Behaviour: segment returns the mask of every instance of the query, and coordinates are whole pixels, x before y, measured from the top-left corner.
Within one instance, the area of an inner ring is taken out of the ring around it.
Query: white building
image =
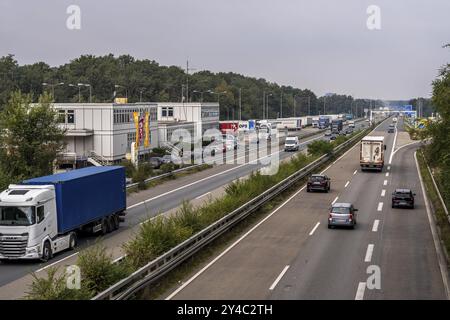
[[[219,129],[219,103],[185,103],[159,102],[157,104],[158,111],[157,116],[158,120],[161,124],[159,131],[159,135],[160,145],[163,145],[165,142],[170,141],[172,132],[177,129],[183,128],[191,132],[192,138],[201,137],[206,130],[211,129]]]
[[[111,103],[55,103],[54,106],[59,113],[61,126],[67,129],[65,139],[66,145],[66,149],[62,156],[63,159],[75,158],[79,161],[96,161],[102,163],[112,163],[117,162],[126,157],[126,154],[131,152],[131,143],[136,141],[136,127],[134,121],[133,113],[137,111],[141,117],[147,112],[149,112],[149,147],[144,147],[143,141],[140,143],[139,154],[143,154],[148,152],[153,148],[158,146],[157,117],[157,107],[156,103],[119,104]]]

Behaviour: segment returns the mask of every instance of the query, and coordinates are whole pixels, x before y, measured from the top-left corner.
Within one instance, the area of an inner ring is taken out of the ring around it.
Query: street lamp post
[[[44,82],[44,83],[41,84],[44,86],[50,86],[52,89],[52,93],[53,99],[55,99],[56,102],[55,95],[55,87],[57,86],[64,85],[64,82],[56,83],[52,84]]]
[[[269,119],[269,97],[274,95],[271,93],[267,93],[266,98],[266,118]]]

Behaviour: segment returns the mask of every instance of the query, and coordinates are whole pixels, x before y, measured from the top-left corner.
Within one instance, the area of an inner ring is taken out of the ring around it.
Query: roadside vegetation
[[[11,94],[9,99],[4,108],[0,110],[0,190],[4,190],[10,183],[16,183],[29,178],[51,174],[56,156],[64,147],[63,139],[64,135],[64,130],[60,129],[58,124],[57,113],[51,108],[52,98],[47,94],[41,95],[38,99],[38,103],[32,106],[32,96],[28,94],[23,94],[19,91]]]
[[[326,153],[329,147],[315,147],[312,142],[313,148],[309,149],[309,154],[298,153],[290,161],[281,163],[278,172],[273,175],[263,175],[258,172],[252,173],[249,178],[235,181],[227,186],[223,197],[209,200],[199,207],[194,207],[190,202],[184,202],[179,210],[173,215],[167,217],[160,215],[142,224],[132,239],[123,245],[125,257],[120,263],[112,264],[112,257],[106,254],[106,248],[98,245],[84,251],[79,255],[78,264],[81,269],[82,280],[81,292],[69,294],[61,284],[66,281],[57,276],[53,269],[49,269],[47,278],[41,279],[35,278],[30,287],[29,299],[44,299],[49,296],[55,299],[86,299],[91,298],[111,285],[169,250],[231,212],[258,195]],[[331,148],[345,141],[350,137],[341,137],[332,143],[326,142]]]

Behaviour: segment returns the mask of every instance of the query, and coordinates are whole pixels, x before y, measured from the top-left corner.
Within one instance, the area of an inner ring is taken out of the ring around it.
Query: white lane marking
[[[389,177],[389,172],[388,172],[384,175],[387,177]]]
[[[337,201],[339,197],[338,196],[333,200],[332,205]]]
[[[354,175],[356,175],[357,174],[357,170],[355,170],[353,174]]]
[[[391,151],[389,160],[389,164],[393,163],[392,162],[392,159],[394,155],[394,151],[396,143],[398,131],[397,128],[397,126],[395,126],[395,134],[393,143]]]
[[[271,154],[251,161],[226,170],[193,182],[171,190],[165,193],[156,196],[152,198],[148,199],[127,207],[127,210],[129,210],[136,207],[152,201],[178,191],[199,183],[210,179],[224,174],[231,171],[235,170],[244,166],[256,163],[260,160],[267,158],[282,152],[284,150],[279,150]],[[305,144],[311,141],[316,140],[323,137],[324,136],[318,136],[320,137],[312,138],[301,143]]]
[[[379,222],[380,222],[379,220],[375,220],[372,228],[372,232],[377,232],[378,230]]]
[[[381,197],[385,197],[386,191],[384,188],[381,192]]]
[[[282,271],[272,284],[269,289],[270,290],[272,291],[276,286],[281,279],[287,271],[289,269],[289,265],[287,265]]]
[[[310,233],[309,232],[309,236],[312,236],[320,224],[320,222],[317,222],[317,223]]]
[[[388,180],[384,180],[383,185],[386,186],[388,182]]]
[[[34,272],[37,273],[38,273],[44,270],[57,264],[74,256],[79,254],[79,252],[77,252],[73,254],[63,258],[48,265],[39,269],[36,271]]]
[[[367,262],[371,262],[373,252],[374,248],[374,244],[369,244],[367,248],[366,254],[365,256],[365,260],[363,261]]]
[[[391,166],[389,166],[388,165],[387,170],[390,170],[391,168]]]
[[[296,192],[283,203],[262,220],[237,240],[228,247],[221,253],[193,276],[185,282],[171,294],[164,300],[170,300],[199,276],[203,273],[216,262],[244,239],[252,232],[282,208],[302,191],[307,187],[304,186]]]
[[[363,300],[364,296],[365,289],[366,287],[366,282],[360,282],[358,286],[357,291],[355,298],[355,300]]]
[[[347,181],[344,187],[345,188],[349,185],[350,181]]]
[[[377,211],[382,211],[383,206],[383,202],[379,202],[377,209]]]
[[[414,141],[407,144],[401,146],[394,151],[394,155],[401,149],[403,148],[419,142],[421,142],[421,140],[417,140],[419,141]]]
[[[206,193],[195,198],[195,199],[199,199],[212,193],[210,192],[208,192]]]
[[[447,295],[447,299],[450,299],[450,289],[447,282],[448,276],[447,262],[445,257],[443,253],[438,234],[432,213],[431,213],[429,201],[425,189],[417,158],[417,150],[414,153],[415,162],[421,186],[422,194],[424,199],[426,210],[431,231],[434,244],[438,259],[441,275],[443,282],[444,287]]]

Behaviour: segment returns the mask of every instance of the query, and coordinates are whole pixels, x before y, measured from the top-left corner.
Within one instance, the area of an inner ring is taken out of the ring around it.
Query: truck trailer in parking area
[[[90,167],[58,174],[36,178],[24,181],[19,185],[12,185],[0,194],[0,259],[39,259],[46,261],[51,258],[53,254],[67,249],[73,249],[76,245],[78,232],[98,233],[105,234],[117,229],[125,214],[126,206],[126,193],[125,168],[121,166],[109,166],[107,167]]]
[[[366,136],[361,140],[360,149],[360,163],[362,171],[367,170],[375,170],[382,171],[384,166],[384,154],[386,149],[386,145],[384,143],[384,136]]]

